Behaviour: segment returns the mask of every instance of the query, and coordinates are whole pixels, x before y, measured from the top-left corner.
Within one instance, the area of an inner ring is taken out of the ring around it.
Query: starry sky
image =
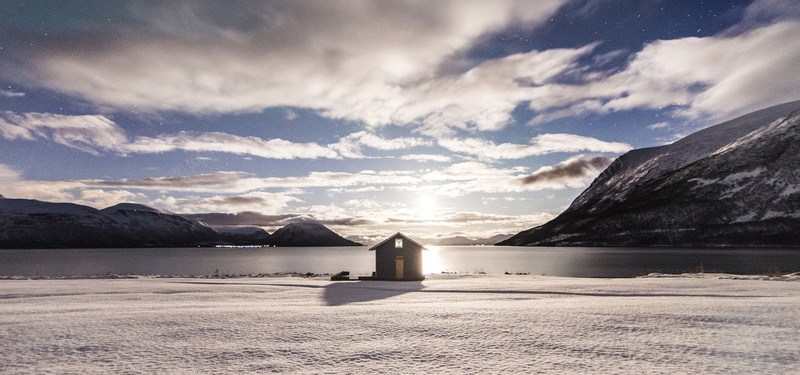
[[[0,1],[0,192],[4,197],[79,203],[102,209],[121,202],[136,202],[182,214],[200,214],[209,224],[261,226],[271,232],[292,221],[316,220],[345,236],[383,237],[398,231],[422,238],[511,234],[543,223],[563,211],[614,158],[634,148],[664,145],[705,127],[772,105],[800,99],[800,9],[794,0],[715,1],[652,0],[426,1],[4,1]]]

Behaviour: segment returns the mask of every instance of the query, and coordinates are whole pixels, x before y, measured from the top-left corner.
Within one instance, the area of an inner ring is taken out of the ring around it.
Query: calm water
[[[0,276],[64,276],[112,274],[185,275],[248,274],[290,272],[335,273],[346,269],[353,275],[369,275],[374,269],[374,254],[365,247],[328,247],[324,248],[188,248],[0,250]],[[742,274],[756,274],[800,271],[800,250],[736,249],[591,248],[454,247],[431,247],[424,254],[425,274],[447,272],[470,273],[528,273],[536,275],[587,277],[629,277],[655,272],[672,273],[695,272],[722,272]]]

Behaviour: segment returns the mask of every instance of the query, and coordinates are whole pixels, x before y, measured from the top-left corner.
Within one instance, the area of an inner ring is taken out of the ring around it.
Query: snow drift
[[[531,276],[441,276],[421,282],[342,282],[294,277],[230,279],[145,278],[114,280],[0,280],[0,372],[12,374],[204,373],[225,374],[262,373],[332,374],[437,373],[479,374],[494,373],[688,374],[787,374],[800,372],[800,322],[797,318],[800,290],[796,282],[725,279],[712,274],[686,277],[626,279],[579,279]]]

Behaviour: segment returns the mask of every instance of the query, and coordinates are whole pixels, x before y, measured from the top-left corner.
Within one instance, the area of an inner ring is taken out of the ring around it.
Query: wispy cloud
[[[200,220],[209,225],[214,226],[249,226],[268,227],[285,225],[289,220],[303,216],[298,214],[285,214],[271,215],[258,212],[248,211],[233,213],[221,213],[217,212],[190,214],[186,214],[185,216],[193,219]]]
[[[473,155],[483,160],[518,159],[536,155],[540,155],[558,152],[598,152],[621,153],[633,149],[630,145],[618,142],[606,142],[594,138],[570,134],[541,134],[531,139],[528,145],[507,143],[497,144],[490,141],[476,138],[462,139],[445,139],[439,140],[439,145],[453,152]]]
[[[0,96],[10,98],[15,98],[24,97],[26,93],[22,92],[19,92],[10,90],[0,89]]]
[[[104,116],[98,115],[70,116],[45,113],[26,113],[19,115],[12,112],[5,112],[0,115],[0,132],[4,138],[11,140],[17,139],[32,140],[39,138],[49,139],[57,143],[97,155],[101,150],[108,151],[118,151],[124,148],[127,143],[127,138],[124,131],[112,121]]]
[[[175,151],[204,152],[220,152],[253,156],[270,159],[364,158],[363,149],[368,148],[383,150],[398,150],[421,146],[430,146],[432,141],[410,137],[387,139],[371,132],[363,131],[354,133],[342,138],[336,143],[324,146],[314,143],[299,143],[278,139],[267,140],[256,137],[245,137],[219,132],[194,133],[183,131],[176,134],[164,134],[154,137],[140,136],[130,140],[125,131],[113,121],[102,115],[71,116],[45,113],[25,113],[20,115],[12,112],[0,113],[0,135],[9,140],[20,139],[24,140],[47,139],[74,148],[97,155],[102,151],[114,152],[122,155],[159,153]]]
[[[745,113],[800,97],[800,77],[796,63],[800,58],[800,45],[794,41],[800,32],[800,21],[776,23],[739,34],[704,38],[689,38],[652,42],[634,57],[627,70],[600,83],[597,88],[615,84],[627,89],[627,95],[614,98],[603,106],[611,111],[640,107],[656,108],[678,103],[684,107],[682,114],[691,117],[710,117],[715,120]]]
[[[602,156],[579,155],[568,159],[553,166],[543,167],[529,175],[518,180],[523,185],[554,187],[569,186],[580,187],[585,185],[587,179],[592,179],[597,176],[600,172],[613,162],[613,158]]]
[[[647,129],[653,130],[658,129],[670,127],[668,122],[660,122],[658,123],[657,123],[647,126]]]
[[[181,132],[175,135],[161,135],[155,138],[145,137],[136,137],[133,142],[126,144],[117,151],[124,153],[157,153],[178,150],[198,152],[223,152],[244,155],[249,155],[272,159],[297,159],[338,158],[339,156],[335,151],[315,143],[297,143],[279,139],[266,140],[255,137],[244,137],[218,132],[211,132],[196,134]]]
[[[475,228],[483,228],[487,236],[498,233],[496,228],[501,227],[514,231],[518,231],[542,224],[553,219],[555,215],[543,212],[526,215],[505,215],[474,212],[444,211],[424,218],[412,210],[397,210],[393,212],[369,213],[374,217],[386,218],[382,221],[387,231],[401,224],[404,228],[414,229],[435,226],[442,231],[447,229],[454,230],[467,230],[474,235],[480,234]]]
[[[6,188],[20,181],[21,177],[20,173],[14,169],[4,164],[0,164],[0,188]]]
[[[102,209],[103,208],[110,207],[119,203],[127,202],[148,203],[148,199],[143,193],[137,193],[125,190],[84,189],[80,189],[77,193],[77,196],[70,202],[82,204]]]
[[[449,162],[453,159],[450,157],[445,155],[433,154],[407,154],[400,157],[401,160],[409,160],[421,162]]]
[[[229,192],[248,191],[253,189],[246,187],[247,174],[240,172],[215,172],[213,173],[175,177],[157,177],[138,179],[124,179],[112,181],[96,180],[91,180],[75,181],[86,186],[103,187],[113,187],[134,189],[157,190],[194,191],[208,192],[209,191],[224,191]]]
[[[233,213],[249,210],[256,210],[261,213],[274,214],[279,213],[287,207],[290,202],[301,202],[301,200],[289,194],[283,193],[255,192],[241,195],[231,195],[200,198],[201,197],[177,198],[171,197],[161,198],[153,203],[183,213],[198,213],[202,212]]]
[[[419,138],[409,137],[405,137],[390,139],[384,138],[372,132],[364,131],[360,131],[349,135],[342,138],[336,143],[328,145],[328,148],[335,151],[344,158],[365,158],[363,151],[364,147],[380,150],[401,150],[421,146],[428,146],[432,145],[432,141]]]
[[[380,172],[366,170],[356,173],[334,172],[312,172],[305,176],[275,177],[258,178],[244,172],[218,172],[188,176],[176,177],[161,177],[137,179],[124,179],[112,181],[94,180],[84,180],[75,182],[86,186],[107,187],[152,190],[169,190],[191,192],[211,192],[242,193],[261,189],[274,188],[340,187],[372,185],[394,185],[415,184],[419,182],[418,178],[411,176],[409,172],[398,171]]]
[[[507,178],[506,177],[524,172],[526,168],[520,167],[503,169],[493,167],[487,164],[479,162],[465,162],[454,164],[445,168],[431,171],[421,176],[422,180],[427,181],[463,181],[474,180],[497,179]]]

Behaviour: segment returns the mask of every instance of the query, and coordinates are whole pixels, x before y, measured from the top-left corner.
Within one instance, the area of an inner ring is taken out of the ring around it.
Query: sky
[[[140,203],[181,214],[199,214],[208,224],[260,226],[271,232],[293,221],[321,222],[341,235],[378,238],[400,232],[421,238],[510,234],[542,224],[562,212],[614,158],[632,149],[664,145],[698,130],[767,106],[800,99],[800,7],[792,0],[716,1],[549,0],[437,1],[0,1],[0,194],[6,197],[85,204],[100,209],[124,202]]]

